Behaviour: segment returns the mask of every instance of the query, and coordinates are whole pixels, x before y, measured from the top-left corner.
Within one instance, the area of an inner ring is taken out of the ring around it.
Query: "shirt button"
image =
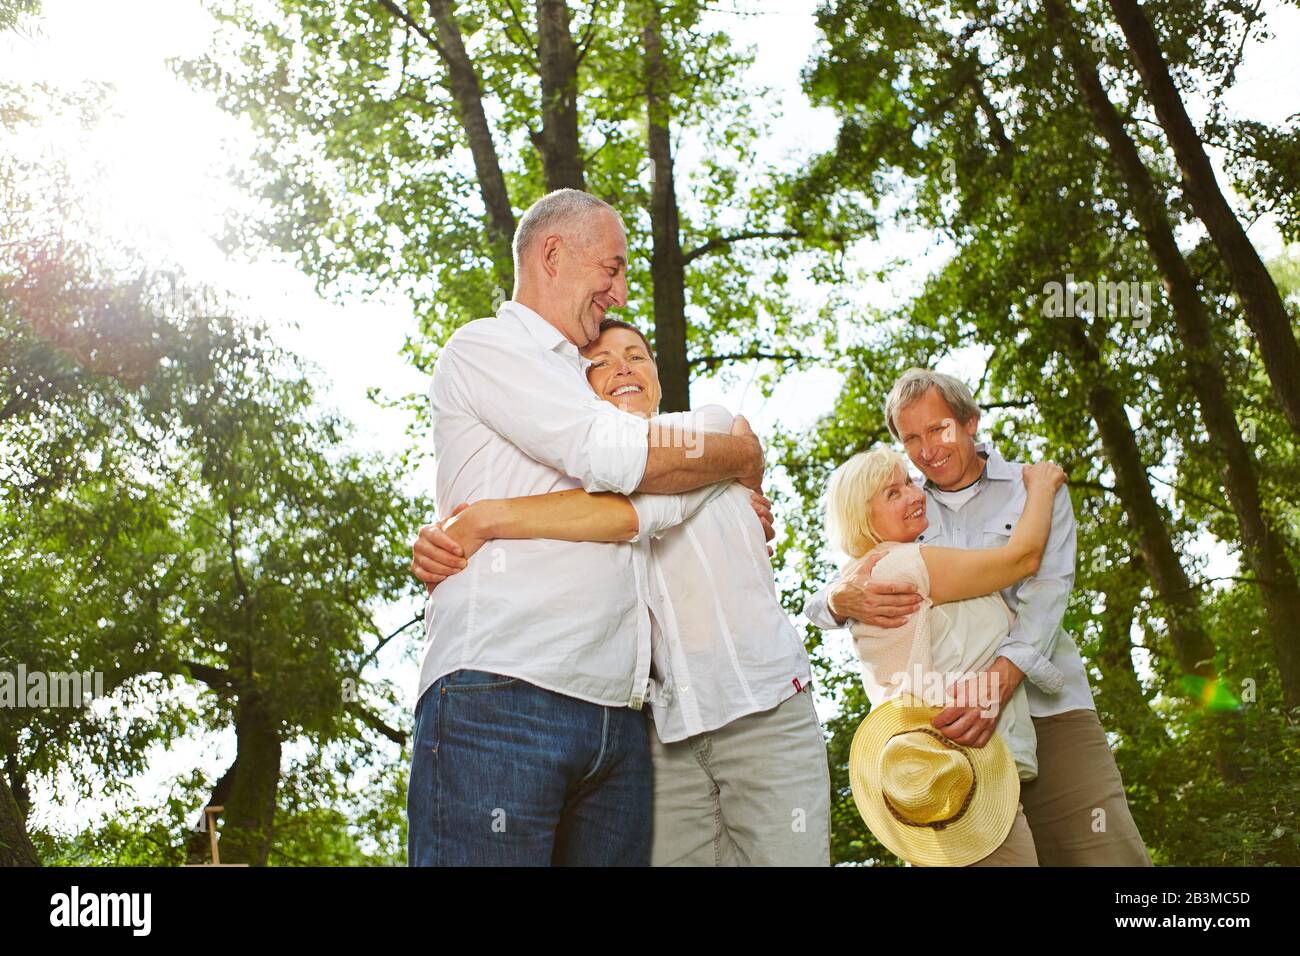
[[[1012,529],[1012,525],[1008,523],[1008,524],[1005,525],[1006,530],[1010,530]]]

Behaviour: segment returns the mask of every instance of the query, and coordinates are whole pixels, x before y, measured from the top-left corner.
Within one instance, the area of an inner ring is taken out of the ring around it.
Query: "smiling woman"
[[[581,352],[592,363],[587,371],[588,380],[595,393],[625,411],[645,418],[657,413],[661,395],[656,365],[648,340],[635,326],[620,320],[605,319],[600,323],[598,338]]]
[[[1053,499],[1065,476],[1057,466],[1043,461],[1022,470],[1027,494],[1024,510],[1009,541],[1000,548],[966,549],[922,545],[917,541],[928,525],[924,493],[907,475],[907,459],[888,447],[878,447],[851,457],[832,477],[827,494],[827,527],[835,544],[856,559],[844,574],[860,570],[874,581],[912,585],[923,600],[920,609],[898,629],[853,622],[851,630],[862,665],[863,684],[874,711],[888,701],[914,699],[934,710],[917,710],[929,721],[945,703],[944,690],[955,683],[968,689],[967,677],[986,671],[1016,620],[998,591],[1035,574],[1051,529]],[[913,863],[942,861],[962,865],[1035,865],[1035,848],[1022,809],[1005,815],[994,828],[981,823],[982,852],[962,855],[934,833],[936,855],[913,854],[914,847],[908,839],[891,839],[893,822],[850,769],[856,800],[870,829],[891,850]],[[999,681],[979,699],[979,706],[999,720],[996,735],[1006,744],[1020,780],[1037,778],[1036,739],[1023,686],[1006,695]],[[888,747],[876,746],[861,758],[872,768],[888,768]],[[937,794],[939,776],[914,790]],[[980,749],[992,739],[990,735],[970,744]],[[899,757],[901,767],[913,757]],[[1002,782],[1015,791],[1016,781]]]

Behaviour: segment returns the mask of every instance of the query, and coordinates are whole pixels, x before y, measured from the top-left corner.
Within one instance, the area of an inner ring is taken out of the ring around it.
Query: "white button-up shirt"
[[[730,480],[680,495],[636,495],[631,499],[639,518],[638,543],[648,542],[651,607],[654,615],[652,660],[659,686],[651,707],[660,739],[667,743],[719,728],[742,716],[774,708],[810,682],[808,653],[778,599],[761,523],[751,507],[749,489]],[[729,433],[733,416],[717,405],[656,417],[655,423],[705,432]]]
[[[1043,717],[1078,709],[1095,709],[1086,670],[1074,640],[1061,626],[1075,574],[1076,526],[1068,489],[1060,488],[1055,496],[1050,534],[1037,574],[1000,591],[1016,620],[995,656],[1005,656],[1025,674],[1030,716]],[[955,511],[941,502],[927,479],[925,486],[929,527],[917,540],[920,544],[971,549],[1005,546],[1023,510],[1026,496],[1020,465],[1007,463],[989,442],[977,444],[977,451],[986,458],[985,469],[975,485],[976,493]],[[826,629],[840,627],[826,605],[829,584],[806,601],[804,615],[817,626]]]
[[[436,497],[441,511],[484,498],[510,498],[578,488],[631,494],[642,479],[647,459],[648,423],[596,397],[585,378],[588,363],[561,333],[530,308],[507,300],[495,318],[478,319],[457,330],[440,352],[430,388],[436,463]],[[643,558],[635,544],[529,539],[490,541],[471,558],[466,569],[439,584],[426,606],[426,644],[419,685],[420,695],[438,678],[457,669],[483,670],[512,676],[553,691],[602,705],[640,707],[648,687],[650,627]]]

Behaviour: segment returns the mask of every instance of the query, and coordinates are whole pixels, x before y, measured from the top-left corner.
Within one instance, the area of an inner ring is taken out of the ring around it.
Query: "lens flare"
[[[1185,675],[1180,678],[1181,686],[1185,693],[1195,701],[1200,709],[1216,712],[1240,709],[1241,703],[1222,679],[1216,678],[1211,679],[1196,675]]]

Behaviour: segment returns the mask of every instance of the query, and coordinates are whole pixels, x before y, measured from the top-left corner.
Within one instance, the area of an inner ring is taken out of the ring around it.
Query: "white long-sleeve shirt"
[[[430,389],[436,464],[436,497],[441,510],[485,498],[510,498],[578,488],[631,494],[642,479],[646,465],[648,423],[597,398],[584,374],[589,363],[561,333],[530,308],[507,300],[496,317],[476,320],[456,331],[439,355]],[[467,568],[438,585],[426,608],[426,643],[418,694],[446,673],[465,668],[505,674],[565,695],[600,704],[640,707],[648,687],[650,628],[644,561],[634,544],[529,540],[492,540],[471,557]]]
[[[639,517],[638,543],[649,542],[650,599],[654,617],[652,661],[659,686],[651,705],[659,738],[668,743],[713,730],[741,717],[773,708],[806,686],[811,678],[808,656],[799,635],[778,600],[761,524],[750,504],[749,490],[735,482],[724,482],[681,495],[635,495],[631,499]],[[729,433],[733,416],[716,404],[688,412],[657,416],[656,424],[707,432]]]

